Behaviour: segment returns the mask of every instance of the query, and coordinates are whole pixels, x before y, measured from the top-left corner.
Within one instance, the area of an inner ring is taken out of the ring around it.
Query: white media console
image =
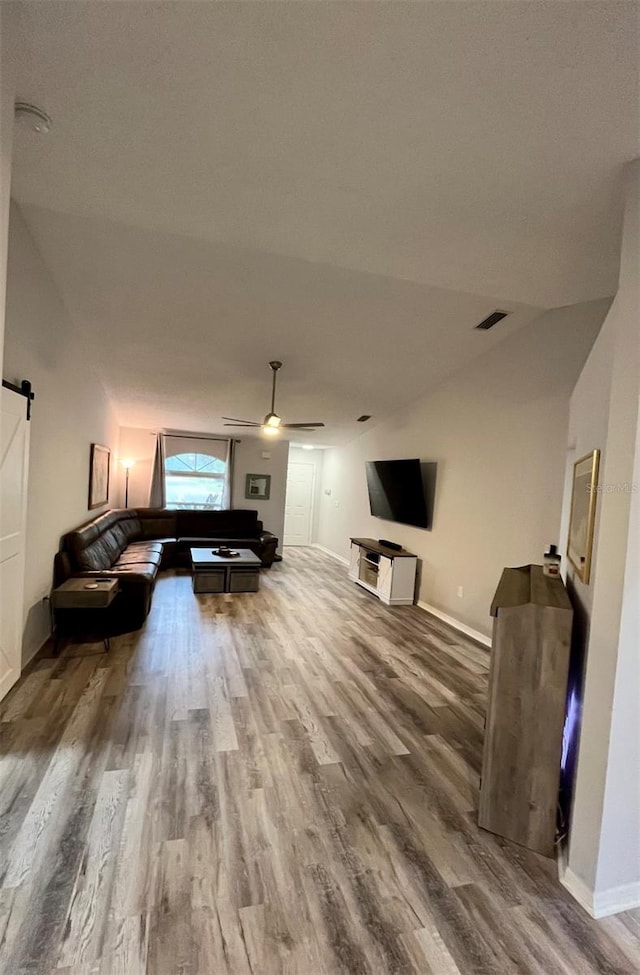
[[[387,605],[409,605],[414,604],[417,564],[417,557],[404,549],[397,550],[386,547],[373,539],[363,538],[351,538],[349,578],[368,591],[376,596]]]

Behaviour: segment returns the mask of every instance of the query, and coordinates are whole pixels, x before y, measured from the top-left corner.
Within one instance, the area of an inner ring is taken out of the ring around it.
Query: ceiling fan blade
[[[261,426],[262,424],[258,422],[254,421],[250,421],[245,419],[234,418],[223,416],[222,419],[225,420],[230,421],[234,423],[239,423],[244,425],[255,426]]]
[[[282,427],[293,429],[309,429],[313,428],[324,427],[324,423],[320,422],[304,422],[300,423],[289,423],[281,424]]]
[[[254,430],[260,426],[260,425],[245,423],[225,423],[224,426],[227,427],[241,428],[250,429]]]

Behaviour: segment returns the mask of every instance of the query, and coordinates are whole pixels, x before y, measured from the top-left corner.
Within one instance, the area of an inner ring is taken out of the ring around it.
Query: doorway
[[[25,397],[2,386],[0,406],[0,646],[0,701],[20,677],[22,652],[25,548],[29,444],[29,423],[26,418]]]
[[[315,464],[291,461],[288,466],[285,508],[284,535],[284,546],[310,546],[312,538],[313,508],[315,481]]]

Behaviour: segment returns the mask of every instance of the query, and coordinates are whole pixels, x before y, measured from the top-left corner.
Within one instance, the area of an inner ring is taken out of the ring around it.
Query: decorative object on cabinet
[[[582,582],[588,585],[590,578],[596,509],[600,451],[596,449],[578,460],[574,465],[572,494],[568,540],[567,555]]]
[[[548,857],[554,856],[559,783],[573,614],[573,610],[562,579],[544,576],[542,566],[528,565],[504,569],[491,608],[494,624],[478,820],[479,826]]]
[[[90,453],[90,466],[89,489],[88,506],[89,510],[105,505],[109,500],[110,449],[97,443],[92,443]]]

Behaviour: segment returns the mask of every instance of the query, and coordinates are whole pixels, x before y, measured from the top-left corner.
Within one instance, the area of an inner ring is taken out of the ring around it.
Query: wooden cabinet
[[[387,605],[409,605],[414,603],[417,565],[417,557],[403,549],[393,550],[372,539],[362,538],[351,538],[351,554],[349,570],[349,578],[376,596]]]
[[[540,565],[504,569],[491,608],[494,619],[488,702],[478,820],[480,826],[547,856],[554,856],[556,818],[573,611],[562,580],[545,576]]]

